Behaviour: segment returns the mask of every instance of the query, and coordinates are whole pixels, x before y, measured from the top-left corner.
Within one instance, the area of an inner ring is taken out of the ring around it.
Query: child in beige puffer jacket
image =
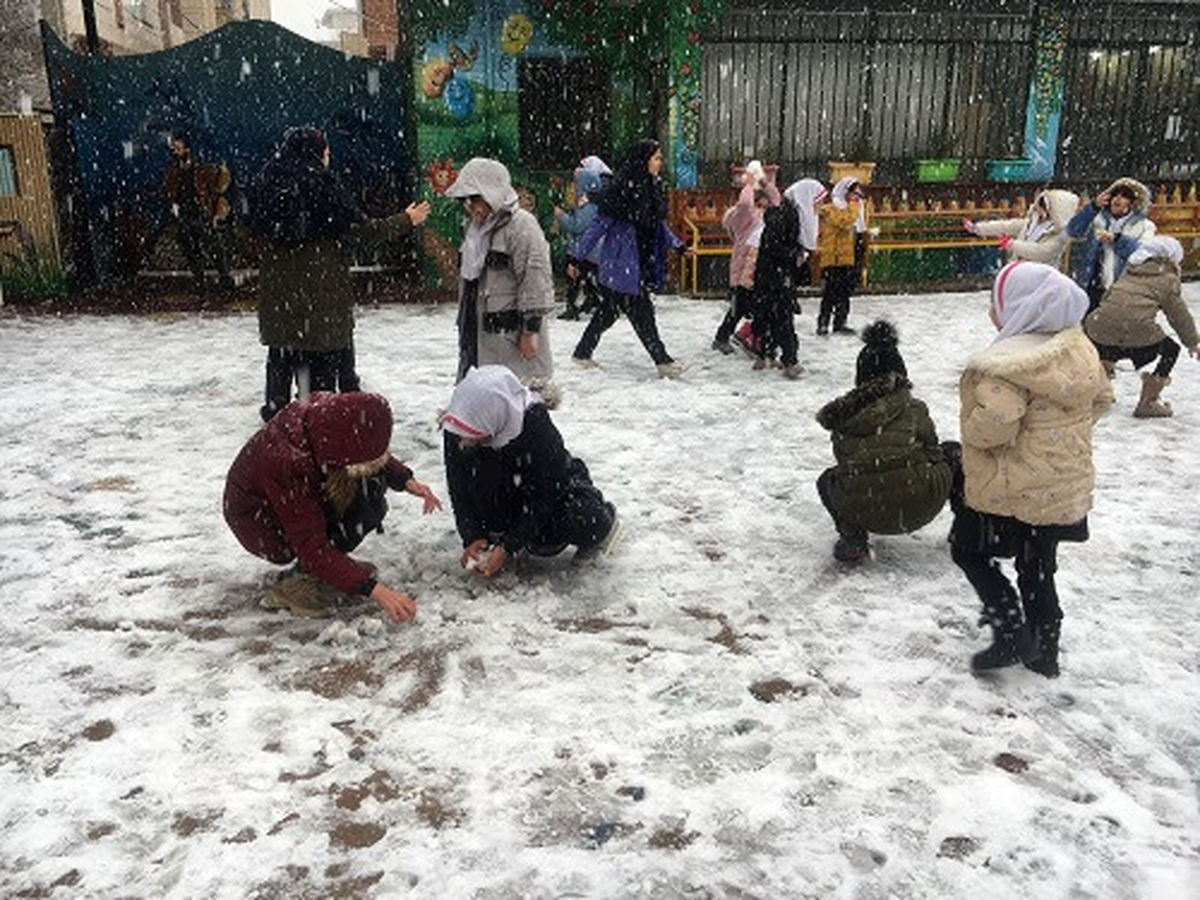
[[[1000,333],[995,342],[970,358],[960,381],[962,460],[965,496],[952,498],[956,516],[951,534],[952,554],[983,602],[984,618],[994,629],[993,646],[972,656],[973,671],[989,670],[1021,662],[1045,676],[1056,677],[1061,612],[1055,586],[1056,550],[1059,541],[1085,541],[1094,480],[1092,460],[1092,425],[1112,401],[1112,391],[1096,350],[1078,325],[1088,306],[1088,296],[1072,280],[1045,264],[1017,260],[1001,269],[994,286],[990,314]],[[1019,595],[994,560],[1015,556]]]

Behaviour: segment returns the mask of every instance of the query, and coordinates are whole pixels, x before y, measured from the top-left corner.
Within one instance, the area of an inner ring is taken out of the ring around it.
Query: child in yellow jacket
[[[817,335],[828,335],[831,317],[834,333],[854,335],[856,331],[847,325],[851,296],[856,278],[856,241],[867,231],[867,218],[864,194],[858,180],[848,176],[840,180],[832,189],[830,202],[820,205],[819,254],[824,280],[824,288],[818,318]]]

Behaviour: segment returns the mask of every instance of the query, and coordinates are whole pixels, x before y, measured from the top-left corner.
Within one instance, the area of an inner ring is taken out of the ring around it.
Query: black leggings
[[[638,337],[657,366],[674,362],[666,350],[657,328],[654,305],[648,290],[643,289],[637,296],[616,293],[600,286],[600,302],[573,353],[576,359],[590,359],[605,331],[613,325],[621,313],[625,314]]]
[[[1107,345],[1096,345],[1101,360],[1112,362],[1123,359],[1131,360],[1135,368],[1140,369],[1158,357],[1158,363],[1153,374],[1168,378],[1178,358],[1181,348],[1179,343],[1165,335],[1158,344],[1132,348]]]
[[[743,287],[735,287],[731,289],[730,307],[720,325],[714,337],[714,341],[718,343],[724,343],[730,340],[739,322],[744,318],[751,318],[754,314],[753,294],[751,290]]]
[[[854,287],[857,270],[854,266],[831,266],[823,269],[824,287],[818,317],[818,328],[827,328],[832,315],[834,329],[845,327],[850,308],[850,299]]]

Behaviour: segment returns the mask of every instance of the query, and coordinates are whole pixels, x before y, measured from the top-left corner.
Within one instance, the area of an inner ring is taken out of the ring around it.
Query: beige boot
[[[1151,373],[1142,373],[1142,389],[1139,401],[1133,412],[1133,416],[1139,418],[1149,418],[1170,417],[1174,415],[1169,403],[1160,401],[1159,397],[1162,391],[1170,382],[1169,377],[1155,375]]]
[[[285,609],[294,615],[312,618],[326,617],[332,614],[334,607],[321,582],[309,574],[297,573],[283,578],[268,591],[262,605],[269,609]]]

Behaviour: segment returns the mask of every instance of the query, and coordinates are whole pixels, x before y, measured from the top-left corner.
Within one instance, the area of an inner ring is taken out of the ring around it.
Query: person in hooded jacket
[[[1156,235],[1142,240],[1130,257],[1122,275],[1105,293],[1100,304],[1084,321],[1085,331],[1095,344],[1109,377],[1114,377],[1116,360],[1130,359],[1136,370],[1158,359],[1154,371],[1142,373],[1141,395],[1132,415],[1139,418],[1169,417],[1174,414],[1170,404],[1160,400],[1161,391],[1170,383],[1170,375],[1179,355],[1180,344],[1166,334],[1156,321],[1159,311],[1163,312],[1192,357],[1200,360],[1200,349],[1195,321],[1181,295],[1180,270],[1184,250],[1175,237]]]
[[[546,382],[554,375],[548,317],[554,308],[555,298],[549,246],[535,215],[520,206],[507,168],[497,160],[476,157],[466,163],[445,195],[462,201],[466,215],[461,253],[458,320],[459,346],[457,380],[461,380],[472,367],[494,364],[508,366],[523,383]]]
[[[560,229],[567,235],[566,292],[565,296],[566,308],[558,317],[565,320],[577,320],[584,314],[590,312],[600,303],[595,279],[596,265],[590,260],[579,256],[576,249],[578,239],[590,226],[598,211],[593,198],[601,192],[604,177],[611,176],[611,169],[597,157],[591,156],[584,159],[574,173],[576,208],[569,212],[555,206],[554,215]],[[582,305],[577,301],[581,293],[585,296]]]
[[[318,391],[357,391],[361,387],[355,367],[353,340],[355,290],[350,272],[356,244],[395,238],[408,234],[428,216],[429,203],[410,204],[405,211],[384,219],[370,220],[330,166],[330,149],[324,133],[313,126],[289,128],[276,152],[255,177],[250,194],[250,229],[268,242],[259,269],[258,314],[261,343],[268,347],[264,404],[259,412],[266,422],[291,401],[292,382],[296,380],[301,396]]]
[[[1103,293],[1120,277],[1128,260],[1141,240],[1156,234],[1156,226],[1148,217],[1151,195],[1145,185],[1133,178],[1119,178],[1093,200],[1083,205],[1067,223],[1066,230],[1070,240],[1083,243],[1071,253],[1072,277],[1089,297],[1089,313],[1099,305]]]
[[[985,671],[1020,663],[1048,677],[1057,676],[1062,613],[1056,588],[1057,546],[1062,541],[1086,541],[1094,485],[1092,426],[1112,402],[1112,392],[1097,351],[1080,326],[1089,300],[1079,285],[1050,266],[1022,260],[1007,264],[996,277],[989,314],[999,333],[994,343],[970,357],[960,381],[963,496],[951,495],[955,516],[950,537],[953,561],[961,568],[982,602],[984,620],[993,629],[993,644],[971,657],[973,671]],[[999,566],[998,558],[1015,558],[1017,577],[1016,591]]]
[[[761,232],[764,210],[781,202],[779,191],[767,178],[761,162],[753,159],[746,167],[742,177],[742,186],[735,204],[724,212],[722,223],[732,242],[729,267],[730,305],[714,336],[712,348],[725,355],[735,352],[729,341],[741,319],[753,317],[754,311],[752,280],[757,247],[750,244]]]
[[[268,593],[263,605],[313,617],[327,615],[344,596],[371,597],[396,621],[411,619],[417,609],[411,597],[379,581],[373,568],[348,556],[370,530],[381,530],[386,509],[385,489],[403,490],[422,499],[424,514],[441,508],[440,500],[388,451],[394,421],[386,398],[372,393],[316,393],[286,406],[247,441],[228,471],[223,500],[224,519],[241,545],[254,555],[280,565],[297,562],[296,571],[283,577]]]
[[[779,350],[783,377],[794,380],[804,371],[798,362],[798,343],[793,316],[797,312],[796,289],[800,281],[798,235],[800,225],[798,212],[791,202],[786,201],[765,210],[761,228],[750,242],[758,245],[753,260],[753,301],[754,317],[752,328],[756,347],[754,369],[766,369],[775,350]]]
[[[597,200],[598,215],[577,245],[577,253],[591,259],[597,245],[604,242],[596,273],[602,300],[573,352],[573,360],[581,366],[594,367],[593,354],[604,332],[624,313],[655,364],[660,377],[678,378],[685,369],[669,355],[658,331],[651,292],[662,290],[665,280],[667,251],[681,247],[682,243],[666,226],[667,204],[661,177],[663,157],[658,141],[647,139],[637,144]]]
[[[863,331],[864,346],[857,357],[854,389],[822,407],[816,417],[819,424],[830,431],[836,465],[822,472],[816,484],[820,498],[833,519],[838,534],[833,553],[839,561],[856,561],[870,554],[868,534],[908,534],[931,522],[944,507],[954,478],[925,403],[914,397],[893,324],[881,319]]]
[[[983,237],[998,237],[1000,249],[1006,253],[1008,261],[1022,259],[1044,263],[1061,269],[1064,254],[1069,243],[1066,226],[1079,207],[1079,196],[1067,190],[1052,189],[1042,191],[1037,195],[1026,217],[983,221],[973,221],[964,217],[963,226],[967,232]]]
[[[541,396],[522,385],[506,367],[491,365],[470,370],[457,386],[441,419],[447,480],[456,524],[464,549],[460,562],[464,568],[486,577],[496,574],[514,555],[522,551],[541,556],[553,556],[573,544],[579,557],[607,552],[618,532],[616,509],[592,483],[586,464],[568,452]]]
[[[829,334],[831,317],[833,333],[854,334],[855,330],[847,324],[851,295],[859,275],[858,262],[860,252],[857,248],[867,233],[867,220],[865,196],[857,179],[847,175],[834,186],[828,202],[820,205],[819,254],[824,283],[817,324],[817,335]]]

